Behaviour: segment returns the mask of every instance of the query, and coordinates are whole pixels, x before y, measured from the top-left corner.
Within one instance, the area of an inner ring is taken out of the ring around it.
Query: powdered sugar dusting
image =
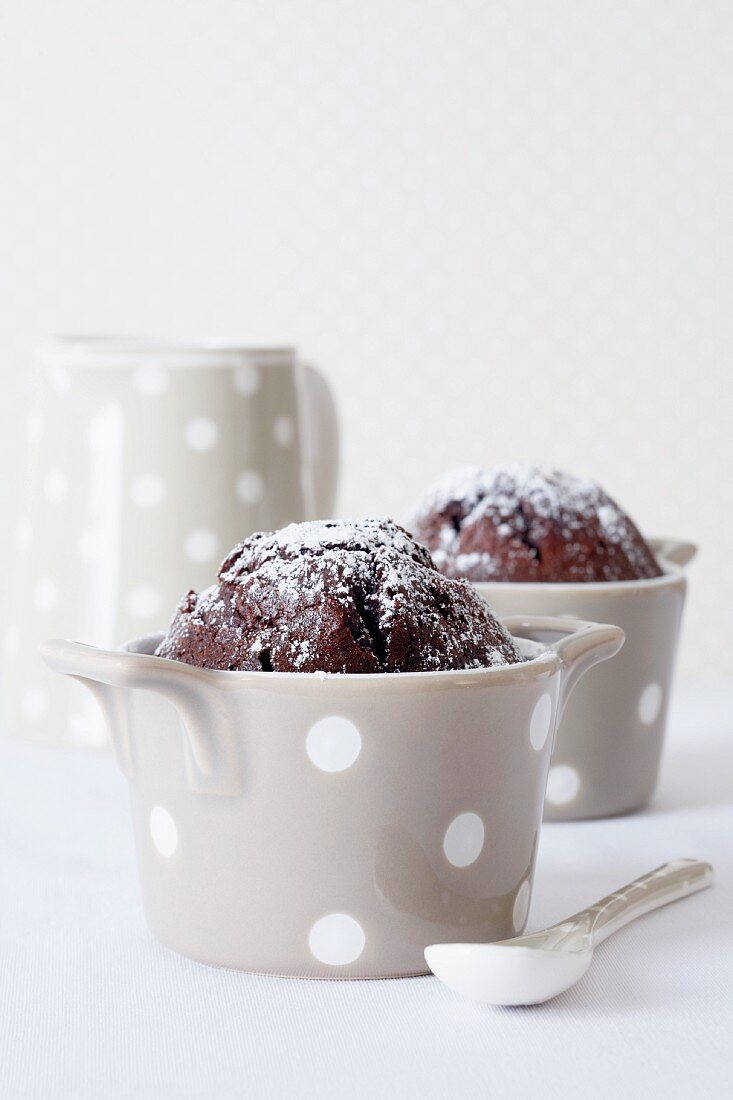
[[[427,490],[409,526],[433,550],[437,566],[450,575],[470,577],[475,580],[616,580],[658,576],[660,571],[652,553],[631,520],[594,480],[579,478],[554,469],[515,465],[485,471],[475,467],[460,468],[438,480]]]
[[[521,659],[515,645],[470,585],[446,579],[436,570],[427,550],[390,520],[369,518],[359,521],[330,521],[295,524],[273,533],[257,533],[237,546],[225,559],[219,573],[219,583],[199,594],[189,593],[180,604],[158,654],[213,668],[345,672],[391,672],[506,665]]]

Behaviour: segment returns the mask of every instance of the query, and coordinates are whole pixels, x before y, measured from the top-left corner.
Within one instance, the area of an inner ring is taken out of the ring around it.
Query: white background
[[[733,669],[733,522],[730,505],[733,436],[727,388],[731,363],[733,11],[727,0],[440,0],[207,0],[133,0],[117,5],[69,0],[5,0],[0,8],[0,384],[1,510],[12,515],[15,451],[22,443],[23,380],[35,340],[51,331],[112,331],[295,342],[328,372],[338,392],[345,436],[341,512],[404,512],[429,478],[463,461],[543,460],[598,477],[648,531],[699,540],[683,654],[684,674],[717,676]],[[8,523],[0,535],[0,567],[5,570],[13,534]]]
[[[725,0],[160,0],[0,0],[0,576],[7,574],[27,372],[33,344],[46,333],[103,331],[296,343],[330,374],[341,406],[345,442],[340,511],[404,513],[428,479],[457,463],[539,459],[598,477],[649,532],[699,540],[683,653],[683,674],[697,680],[733,674],[733,438],[729,395],[733,337],[733,4]],[[540,1010],[479,1010],[430,981],[293,984],[201,967],[159,948],[145,928],[136,883],[124,785],[111,758],[7,743],[0,772],[0,1092],[9,1097],[192,1097],[257,1095],[534,1096],[727,1096],[730,1090],[731,690],[696,686],[679,691],[659,792],[649,810],[630,818],[544,829],[529,927],[555,920],[668,857],[711,857],[719,874],[716,888],[649,917],[603,947],[586,982]]]

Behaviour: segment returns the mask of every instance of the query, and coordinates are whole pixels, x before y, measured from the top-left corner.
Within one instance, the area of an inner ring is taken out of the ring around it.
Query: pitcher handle
[[[330,518],[333,513],[338,482],[340,449],[338,415],[333,391],[320,371],[310,363],[300,362],[304,411],[304,452],[305,476],[311,487],[311,499],[307,502],[309,514],[308,519]]]
[[[664,537],[658,537],[647,540],[655,556],[678,566],[683,567],[690,563],[696,556],[698,552],[698,546],[692,542]]]
[[[504,626],[511,634],[544,644],[554,650],[562,663],[563,668],[558,711],[558,722],[562,715],[568,700],[580,678],[593,666],[612,657],[620,650],[625,638],[623,628],[612,624],[601,624],[572,618],[511,616],[503,619]]]

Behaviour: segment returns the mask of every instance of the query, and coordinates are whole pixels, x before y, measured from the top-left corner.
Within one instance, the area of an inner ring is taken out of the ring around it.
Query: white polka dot
[[[273,436],[277,444],[282,447],[286,447],[293,443],[295,436],[295,426],[291,417],[285,415],[281,415],[276,418],[273,425]]]
[[[572,801],[576,796],[580,788],[580,779],[576,770],[568,765],[557,765],[550,768],[548,778],[546,793],[546,800],[554,805],[564,805]]]
[[[28,415],[26,430],[28,443],[35,445],[40,442],[45,430],[45,417],[43,413],[40,409],[31,409]]]
[[[239,393],[245,396],[249,396],[255,393],[259,389],[261,380],[259,369],[252,365],[244,365],[234,369],[233,380],[235,390]]]
[[[158,367],[142,367],[135,370],[133,377],[133,384],[136,390],[145,396],[157,396],[163,393],[166,389],[168,385],[168,375],[166,371]]]
[[[127,608],[132,615],[139,618],[148,618],[154,615],[159,611],[162,602],[160,593],[155,588],[148,586],[139,586],[132,589],[127,595]]]
[[[217,424],[213,419],[206,417],[197,417],[187,423],[184,434],[186,443],[191,449],[201,452],[213,449],[217,444],[220,432]]]
[[[22,709],[25,717],[32,721],[38,721],[44,717],[48,710],[48,699],[45,691],[40,688],[30,688],[25,693],[22,700]]]
[[[48,382],[51,388],[58,393],[63,393],[69,390],[71,383],[71,376],[69,370],[62,366],[54,366],[48,370]]]
[[[104,552],[104,541],[101,530],[93,529],[86,529],[81,532],[78,542],[78,548],[80,556],[84,561],[89,562],[100,560]]]
[[[10,624],[5,631],[3,641],[3,650],[6,657],[13,658],[18,655],[20,648],[20,639],[18,630],[16,626]]]
[[[544,693],[537,702],[532,713],[529,732],[531,745],[537,751],[541,751],[545,744],[550,732],[552,716],[552,700],[550,694]]]
[[[219,550],[219,539],[213,531],[203,528],[191,531],[186,537],[184,546],[187,556],[193,561],[202,563],[210,561],[215,558]]]
[[[319,919],[312,927],[309,934],[309,948],[314,957],[325,964],[339,966],[354,962],[362,953],[366,942],[363,927],[352,917],[343,913],[331,913]]]
[[[69,718],[69,729],[72,740],[78,744],[91,747],[101,747],[107,743],[107,732],[105,723],[101,714],[83,713],[72,713]]]
[[[657,683],[651,683],[645,687],[640,698],[638,708],[639,717],[643,724],[648,725],[652,725],[658,717],[661,710],[663,695],[661,686]]]
[[[512,916],[514,929],[517,933],[521,932],[525,925],[528,913],[530,896],[530,890],[529,881],[525,879],[521,884],[515,897]]]
[[[59,503],[65,499],[68,491],[68,480],[66,474],[61,469],[53,469],[46,476],[43,484],[44,492],[48,500],[54,503]]]
[[[33,589],[33,600],[36,607],[43,612],[49,612],[56,606],[58,595],[56,584],[49,578],[41,578],[35,585]]]
[[[356,726],[346,718],[334,715],[319,720],[310,728],[306,740],[307,753],[312,762],[320,769],[326,772],[340,772],[350,767],[360,754],[362,743],[360,734]]]
[[[156,806],[151,810],[149,822],[151,835],[156,850],[165,858],[170,858],[176,851],[178,844],[178,833],[176,825],[170,813],[161,806]]]
[[[161,503],[165,495],[166,488],[164,479],[159,475],[154,473],[140,474],[131,484],[131,496],[134,503],[143,508],[154,508]]]
[[[33,537],[33,529],[30,521],[27,517],[23,517],[17,522],[15,535],[16,541],[16,545],[18,549],[23,550],[27,549],[31,544]]]
[[[483,849],[485,837],[485,830],[483,821],[476,813],[468,812],[459,815],[451,822],[446,831],[443,841],[443,847],[446,857],[451,864],[457,867],[465,867],[475,862]]]
[[[258,502],[262,499],[264,490],[264,484],[261,475],[254,471],[249,470],[241,473],[237,479],[236,484],[236,494],[240,501],[246,504],[254,504]]]

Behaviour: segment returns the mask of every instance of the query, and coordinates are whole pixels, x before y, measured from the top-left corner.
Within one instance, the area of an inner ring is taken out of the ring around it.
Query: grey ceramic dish
[[[521,932],[528,910],[547,773],[558,716],[577,680],[588,668],[618,651],[624,637],[620,627],[564,620],[512,618],[506,625],[518,637],[527,661],[505,668],[394,675],[319,675],[206,671],[152,656],[159,636],[143,638],[116,652],[64,641],[45,642],[42,652],[51,668],[79,679],[92,689],[108,718],[118,760],[129,781],[143,900],[150,927],[161,941],[178,952],[209,963],[292,976],[354,978],[399,976],[426,972],[423,949],[436,940],[492,941]]]
[[[627,582],[558,584],[483,583],[475,586],[499,615],[532,614],[575,617],[619,624],[626,634],[625,646],[617,658],[588,678],[575,693],[559,727],[548,781],[544,819],[554,821],[604,817],[638,810],[649,801],[657,783],[687,583],[683,569],[697,553],[694,544],[670,539],[649,540],[665,573],[659,578]]]

